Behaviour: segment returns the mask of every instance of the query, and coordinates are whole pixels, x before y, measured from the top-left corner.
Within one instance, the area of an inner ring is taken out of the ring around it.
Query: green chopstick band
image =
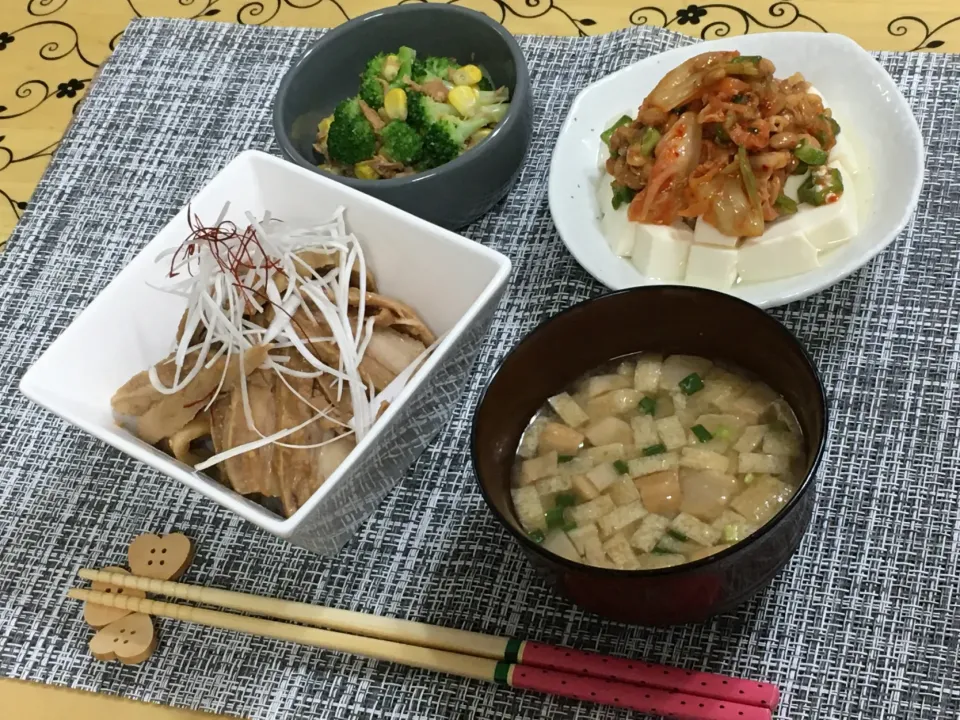
[[[523,644],[523,641],[515,638],[510,638],[507,643],[504,653],[504,661],[508,663],[513,663],[515,664],[519,662],[519,653]]]
[[[494,673],[494,681],[504,684],[508,684],[508,676],[512,664],[507,662],[497,662]]]

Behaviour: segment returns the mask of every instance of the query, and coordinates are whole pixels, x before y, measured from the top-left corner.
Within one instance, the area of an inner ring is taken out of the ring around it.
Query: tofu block
[[[642,448],[654,445],[659,442],[659,437],[656,422],[653,416],[647,415],[642,415],[632,418],[630,422],[633,433],[633,443],[636,448]]]
[[[609,538],[610,536],[623,530],[634,523],[642,519],[647,513],[641,502],[637,501],[636,502],[616,508],[611,512],[599,518],[597,522],[601,538]]]
[[[530,459],[538,455],[540,433],[549,422],[543,418],[536,418],[525,430],[520,442],[517,453],[521,458]]]
[[[571,530],[567,531],[567,535],[574,546],[578,554],[582,556],[586,555],[586,546],[590,539],[594,537],[599,545],[599,531],[595,524],[591,523],[586,525],[577,527]]]
[[[757,382],[752,384],[745,393],[731,402],[731,411],[741,416],[758,417],[774,404],[778,398],[777,393],[764,383]]]
[[[679,466],[699,470],[708,470],[723,473],[727,472],[730,466],[730,460],[724,455],[713,451],[695,447],[685,447],[680,450]]]
[[[701,414],[695,418],[692,425],[699,425],[703,427],[716,438],[725,440],[734,445],[742,436],[745,429],[745,425],[739,417],[735,415],[725,414]]]
[[[630,379],[618,374],[605,374],[590,377],[583,383],[583,392],[587,398],[593,398],[620,389],[633,388]]]
[[[615,566],[609,561],[598,534],[585,537],[583,541],[584,549],[583,557],[588,564],[600,567],[611,568]]]
[[[686,283],[694,286],[723,291],[730,289],[737,279],[739,255],[738,249],[693,243],[688,256],[685,278]],[[698,225],[708,225],[701,220]],[[738,238],[729,238],[735,242]]]
[[[678,467],[679,463],[679,456],[674,452],[668,452],[653,456],[637,458],[629,461],[628,464],[630,475],[634,478]]]
[[[614,195],[612,185],[614,178],[605,172],[601,176],[597,185],[595,197],[597,203],[598,215],[601,219],[607,214],[614,212],[612,205]],[[601,153],[601,168],[605,168],[605,164],[606,160],[609,156],[609,151],[604,143]]]
[[[572,489],[572,482],[570,476],[558,476],[549,477],[536,481],[534,486],[542,499],[546,497],[550,498],[552,506],[552,498],[557,494],[563,492],[570,492]]]
[[[635,502],[640,501],[641,497],[634,481],[629,475],[621,475],[619,479],[610,486],[608,493],[616,505],[623,506],[631,504]]]
[[[738,273],[743,283],[757,283],[771,281],[805,273],[820,267],[817,249],[803,232],[797,230],[790,233],[781,232],[774,235],[770,234],[777,225],[773,225],[762,237],[749,239],[740,247],[738,261]]]
[[[552,408],[567,425],[575,428],[586,423],[589,419],[586,413],[568,393],[561,393],[548,399],[548,402]]]
[[[635,249],[637,223],[631,222],[628,218],[628,205],[624,204],[615,210],[610,206],[603,216],[600,222],[601,231],[613,253],[620,257],[627,258],[631,257]]]
[[[624,443],[617,442],[584,450],[581,454],[587,458],[595,465],[606,462],[612,462],[626,458],[626,447]]]
[[[619,480],[622,476],[611,463],[604,463],[597,466],[587,473],[586,477],[599,492],[603,493],[613,484]]]
[[[617,568],[624,569],[635,569],[637,566],[637,559],[627,539],[621,534],[617,533],[604,542],[603,547],[610,560]]]
[[[638,271],[651,279],[667,282],[679,282],[685,278],[687,259],[693,239],[693,232],[681,223],[671,226],[645,224],[636,224],[635,244],[632,256],[632,262]]]
[[[634,373],[634,389],[641,393],[652,394],[656,392],[659,386],[660,375],[663,359],[662,355],[656,354],[643,354],[637,361]]]
[[[823,251],[831,249],[853,238],[859,231],[859,209],[856,182],[856,171],[842,159],[833,159],[837,148],[833,148],[828,165],[840,171],[844,186],[844,191],[837,202],[817,207],[802,203],[795,215],[768,225],[767,229],[759,240],[764,241],[788,236],[803,235],[816,250]],[[796,191],[803,179],[788,178],[785,192],[793,191],[791,197],[796,200]],[[846,158],[846,152],[842,150],[840,155]],[[843,136],[837,139],[839,144]]]
[[[574,475],[569,477],[571,478],[572,490],[581,501],[584,502],[595,499],[599,495],[599,491],[585,475]]]
[[[511,492],[515,512],[523,528],[529,532],[535,530],[546,531],[546,522],[545,511],[541,503],[539,494],[534,486],[527,486],[512,489]]]
[[[606,495],[601,495],[594,499],[585,503],[567,508],[564,513],[566,519],[573,522],[578,526],[589,524],[598,520],[615,510],[616,506],[611,498]]]
[[[731,502],[731,508],[741,515],[750,523],[759,526],[766,522],[780,510],[794,493],[794,488],[769,475],[761,475]]]
[[[739,238],[725,235],[701,217],[697,219],[694,231],[694,244],[691,251],[699,246],[710,246],[729,249],[737,247]],[[688,274],[689,272],[689,262],[688,264]]]
[[[528,485],[541,478],[558,474],[558,455],[554,450],[538,457],[523,461],[521,465],[521,484]]]
[[[768,425],[753,425],[745,428],[744,432],[738,441],[734,444],[733,449],[739,453],[750,453],[757,449],[761,444],[764,436],[768,429]]]
[[[782,475],[788,473],[790,460],[788,456],[756,453],[740,453],[737,471],[739,474],[758,473],[777,475]]]
[[[724,403],[744,393],[751,383],[741,376],[715,366],[704,377],[704,389],[694,396],[703,406],[704,411],[709,410],[711,405],[724,411]]]
[[[559,556],[575,562],[580,562],[581,558],[575,547],[568,537],[566,533],[561,530],[553,530],[546,534],[545,538],[542,544],[543,548]]]
[[[741,541],[754,532],[757,528],[738,513],[731,510],[724,510],[724,512],[715,520],[710,525],[721,533],[721,541],[727,543],[733,543]]]
[[[645,508],[650,512],[669,517],[673,517],[679,512],[683,499],[678,470],[675,468],[642,476],[634,479],[634,483],[637,488]]]
[[[596,421],[611,415],[618,415],[635,410],[642,395],[632,388],[615,390],[593,398],[587,401],[585,410],[592,421]]]
[[[628,360],[624,360],[619,363],[617,369],[617,374],[627,379],[632,384],[635,372],[635,362]]]
[[[586,454],[587,451],[582,451],[579,455],[566,462],[558,463],[558,474],[568,476],[583,475],[597,464],[591,457]]]
[[[844,183],[846,187],[846,177],[856,178],[861,173],[861,167],[858,161],[852,144],[846,134],[842,133],[836,137],[836,143],[829,153],[828,164],[832,166],[839,166],[847,171],[843,173]]]
[[[660,442],[665,445],[668,450],[676,450],[687,444],[687,436],[682,424],[676,415],[675,415],[655,421]]]
[[[702,357],[686,355],[671,355],[664,360],[660,380],[660,388],[668,392],[679,394],[679,382],[691,374],[696,373],[703,379],[712,367],[712,361]]]
[[[663,536],[669,526],[670,521],[665,517],[652,513],[645,516],[641,521],[639,526],[631,536],[629,540],[631,546],[643,552],[651,552]]]
[[[624,420],[614,417],[608,417],[593,423],[585,428],[584,433],[589,441],[596,447],[612,444],[630,444],[633,440],[633,432],[629,424]]]
[[[682,512],[670,522],[669,529],[681,536],[698,543],[703,546],[710,546],[715,544],[720,540],[721,532],[690,514]]]

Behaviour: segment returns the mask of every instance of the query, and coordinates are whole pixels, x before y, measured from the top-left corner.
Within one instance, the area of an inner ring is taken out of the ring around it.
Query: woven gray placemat
[[[567,254],[548,217],[546,181],[550,151],[565,112],[578,89],[618,67],[691,40],[659,29],[639,28],[588,39],[521,37],[534,81],[537,125],[526,167],[510,197],[466,233],[508,254],[515,264],[512,282],[454,420],[340,555],[329,561],[287,546],[29,404],[15,389],[26,367],[191,195],[235,154],[245,148],[275,149],[269,109],[282,74],[318,31],[146,19],[132,23],[65,139],[0,262],[0,421],[0,674],[255,718],[627,718],[626,713],[230,633],[162,621],[160,649],[148,663],[134,668],[95,662],[85,650],[89,634],[78,605],[62,598],[80,566],[123,562],[126,543],[138,532],[182,529],[200,546],[189,581],[501,634],[527,637],[776,682],[784,692],[779,718],[952,718],[960,715],[957,535],[960,531],[960,431],[955,415],[960,363],[960,297],[958,291],[960,192],[958,95],[960,66],[952,56],[879,54],[917,114],[928,147],[928,181],[915,218],[893,246],[855,276],[809,300],[774,311],[809,346],[820,367],[834,408],[830,442],[820,475],[816,517],[799,553],[767,591],[737,612],[703,625],[656,630],[629,627],[586,615],[545,588],[483,505],[469,468],[467,436],[478,392],[505,351],[543,318],[601,290]]]

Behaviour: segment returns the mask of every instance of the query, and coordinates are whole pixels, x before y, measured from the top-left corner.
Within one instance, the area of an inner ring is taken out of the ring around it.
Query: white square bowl
[[[630,261],[614,254],[601,231],[596,189],[603,171],[598,166],[600,134],[615,117],[625,113],[635,117],[638,106],[666,73],[697,54],[736,49],[744,55],[761,55],[775,62],[778,78],[800,72],[825,98],[854,147],[873,199],[856,237],[825,257],[822,266],[808,273],[769,282],[737,285],[727,292],[761,307],[770,307],[801,299],[843,280],[885,249],[905,227],[918,201],[924,174],[923,139],[912,111],[891,77],[865,50],[844,35],[810,33],[767,33],[700,43],[652,56],[618,71],[586,87],[575,99],[562,126],[551,162],[549,181],[549,203],[553,220],[566,246],[585,270],[611,290],[661,283],[640,273]]]
[[[313,172],[261,152],[247,151],[237,156],[188,203],[191,211],[211,223],[229,200],[227,219],[246,226],[245,211],[261,217],[265,211],[292,223],[324,222],[342,205],[348,227],[360,241],[381,292],[410,304],[438,336],[447,333],[401,394],[339,468],[292,517],[284,519],[147,444],[114,424],[110,397],[127,379],[167,356],[186,301],[148,286],[161,284],[167,269],[154,261],[162,251],[180,245],[189,232],[184,207],[63,332],[24,375],[19,388],[28,398],[110,445],[185,484],[270,533],[316,553],[335,555],[450,418],[509,277],[511,262],[501,254]]]

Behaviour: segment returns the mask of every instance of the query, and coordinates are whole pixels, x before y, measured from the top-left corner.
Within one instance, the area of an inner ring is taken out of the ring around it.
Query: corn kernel
[[[359,179],[373,180],[378,178],[379,176],[370,164],[369,162],[366,161],[355,164],[354,169],[355,176]]]
[[[472,146],[477,144],[488,137],[492,133],[493,129],[491,128],[484,128],[474,133],[470,138],[470,145]]]
[[[321,120],[318,124],[318,140],[324,138],[328,135],[330,127],[333,121],[333,114]]]
[[[404,121],[407,117],[407,97],[405,91],[400,88],[394,88],[387,92],[384,97],[384,108],[385,112],[390,119]]]
[[[385,59],[381,74],[388,82],[392,82],[397,77],[400,66],[400,61],[398,55],[388,55]]]
[[[472,115],[476,107],[479,95],[479,91],[475,88],[463,85],[455,87],[448,92],[448,103],[454,107],[461,116],[468,117]]]
[[[482,71],[475,65],[465,65],[451,72],[451,78],[455,85],[459,86],[468,85],[474,85],[479,83],[482,78]]]

